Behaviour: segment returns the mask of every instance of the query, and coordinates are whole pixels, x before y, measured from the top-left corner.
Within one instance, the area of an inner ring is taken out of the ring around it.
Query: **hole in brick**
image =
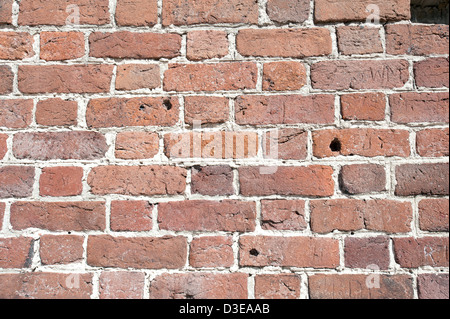
[[[165,99],[163,102],[164,107],[168,110],[171,110],[173,106],[170,100],[169,99]]]
[[[330,147],[331,151],[334,152],[340,152],[342,148],[342,145],[340,141],[338,141],[340,140],[336,138],[331,142]]]
[[[416,23],[437,24],[449,24],[449,0],[411,0],[411,21]]]
[[[250,255],[257,257],[259,255],[259,251],[255,249],[251,249],[250,251]]]

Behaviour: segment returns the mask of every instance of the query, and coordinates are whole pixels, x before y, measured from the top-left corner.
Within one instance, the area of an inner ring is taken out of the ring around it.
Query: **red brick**
[[[19,20],[18,21],[19,25],[28,25],[32,26],[43,25],[56,25],[60,26],[67,25],[76,25],[78,24],[74,17],[79,12],[79,24],[103,25],[110,22],[109,13],[109,0],[71,0],[70,2],[66,0],[55,0],[51,1],[39,0],[23,0],[20,4]]]
[[[181,36],[177,34],[142,33],[123,31],[111,33],[94,32],[89,36],[90,53],[90,57],[124,59],[124,58],[145,59],[150,59],[173,58],[180,55],[181,43]]]
[[[383,49],[380,36],[379,29],[378,27],[352,26],[343,26],[337,28],[337,34],[338,48],[340,53],[344,55],[358,55],[378,53],[383,53]]]
[[[84,237],[80,236],[68,235],[62,235],[58,236],[52,235],[42,235],[40,239],[40,255],[41,261],[43,265],[68,264],[76,262],[82,261],[83,257],[83,251]]]
[[[412,55],[449,54],[449,25],[424,25],[402,24],[386,25],[386,51],[388,54],[399,55],[403,55],[407,54]]]
[[[432,58],[425,60],[414,63],[414,73],[416,85],[420,87],[429,87],[434,88],[449,87],[449,58]]]
[[[105,137],[101,133],[86,131],[72,131],[70,132],[44,132],[18,133],[14,136],[13,145],[13,150],[15,158],[24,159],[44,160],[61,159],[65,160],[70,159],[77,159],[90,160],[103,158],[108,148]]]
[[[419,221],[420,229],[425,231],[436,232],[449,232],[449,199],[435,199],[424,199],[420,201],[418,205],[419,215]]]
[[[430,195],[449,195],[449,168],[448,163],[439,163],[435,164],[407,164],[396,166],[396,180],[397,182],[395,192],[396,195],[401,196]]]
[[[307,229],[307,223],[305,213],[305,200],[263,200],[261,203],[261,228],[267,230],[292,230],[301,231]]]
[[[377,270],[382,269],[384,270],[389,268],[390,261],[389,242],[389,237],[385,236],[379,236],[377,237],[357,238],[347,237],[345,240],[344,256],[345,260],[345,266],[351,268],[373,269],[376,264]]]
[[[311,299],[414,299],[413,280],[409,275],[396,275],[374,274],[367,275],[359,274],[346,274],[342,275],[336,274],[316,274],[309,277],[309,291]],[[371,285],[379,283],[379,287]]]
[[[286,160],[301,160],[306,159],[307,155],[308,133],[301,129],[282,129],[271,131],[266,133],[265,143],[263,143],[264,157],[269,158],[274,158]]]
[[[255,89],[256,85],[258,72],[256,64],[251,62],[230,62],[226,63],[204,64],[170,64],[169,69],[165,72],[164,79],[164,91],[194,91],[199,92],[206,91],[210,92],[219,91],[229,91],[247,89]]]
[[[355,165],[346,165],[342,167],[339,177],[341,191],[347,194],[363,194],[381,192],[386,191],[386,172],[384,166],[375,164],[359,164]]]
[[[390,96],[391,114],[391,118],[393,122],[408,124],[413,123],[427,122],[444,123],[449,123],[449,92],[426,92],[422,93],[410,92],[406,93],[394,94]]]
[[[0,100],[0,126],[10,128],[26,128],[31,124],[32,120],[32,114],[34,105],[33,100],[29,99],[25,100],[19,99]]]
[[[114,237],[107,235],[92,235],[88,237],[87,254],[87,264],[91,266],[98,267],[132,268],[145,269],[158,269],[162,268],[173,269],[182,268],[186,264],[187,254],[187,243],[186,238],[181,236],[173,237],[169,236],[161,237],[137,237],[133,238],[121,237]]]
[[[8,135],[4,134],[0,134],[0,160],[2,160],[5,156],[8,150],[7,143]]]
[[[5,65],[0,65],[0,94],[7,94],[12,92],[14,76],[12,71],[10,67]]]
[[[360,128],[353,129],[334,129],[318,131],[313,132],[313,153],[315,157],[321,158],[337,156],[353,156],[357,155],[361,156],[372,157],[382,156],[389,157],[395,156],[406,157],[410,156],[409,133],[407,130]]]
[[[275,22],[283,24],[292,23],[303,23],[308,19],[310,10],[310,2],[307,0],[268,0],[267,5],[267,13],[270,19]]]
[[[225,31],[205,30],[200,30],[198,31],[191,31],[187,33],[187,58],[190,60],[196,61],[208,59],[219,58],[225,57],[229,52],[228,47],[229,49],[228,35]]]
[[[90,100],[86,112],[86,120],[89,127],[100,128],[112,127],[141,126],[173,126],[179,121],[179,102],[177,98],[173,97],[137,97],[135,98],[103,98]]]
[[[0,198],[19,197],[28,197],[32,195],[34,181],[35,171],[34,167],[18,166],[4,166],[0,168]]]
[[[259,167],[243,167],[239,168],[239,177],[241,189],[241,194],[245,196],[291,195],[311,196],[315,197],[330,196],[334,195],[334,182],[332,178],[333,170],[330,166],[313,165],[304,167],[277,167],[277,171],[272,174],[264,174],[263,170]]]
[[[53,231],[85,231],[90,230],[97,231],[101,231],[105,230],[106,221],[105,214],[105,202],[90,201],[88,202],[16,202],[12,204],[10,220],[13,229],[18,230],[22,230],[30,228],[43,229]]]
[[[118,0],[117,3],[115,13],[115,18],[117,25],[122,26],[153,26],[157,23],[158,19],[158,0]]]
[[[265,274],[261,275],[255,275],[255,299],[299,299],[300,295],[300,279],[297,275],[291,274]]]
[[[9,269],[10,268],[30,268],[32,261],[34,253],[34,239],[27,237],[16,237],[12,238],[0,238],[0,267]]]
[[[382,93],[365,93],[361,94],[346,94],[341,96],[341,108],[342,118],[346,120],[379,121],[383,121],[385,119],[386,101],[386,96]]]
[[[127,271],[105,271],[101,273],[100,278],[99,285],[100,299],[144,299],[145,273],[141,272]]]
[[[159,150],[159,137],[157,133],[147,132],[121,132],[116,135],[115,154],[116,158],[125,159],[149,159],[153,157],[158,154]]]
[[[385,89],[400,88],[404,86],[409,78],[409,63],[405,60],[346,60],[344,61],[324,61],[316,63],[311,66],[311,80],[313,89],[336,90],[344,90],[353,89],[357,90],[364,89]]]
[[[258,5],[256,1],[252,0],[231,0],[225,1],[201,0],[193,2],[188,0],[167,0],[163,2],[162,20],[163,26],[174,25],[212,24],[223,23],[233,23],[258,24]]]
[[[307,83],[306,74],[306,69],[302,63],[296,62],[273,62],[264,64],[263,83],[263,90],[270,91],[292,91],[301,89]]]
[[[35,53],[33,49],[33,37],[29,33],[21,32],[0,32],[0,44],[1,42],[0,51],[0,60],[17,60],[29,58],[33,57]]]
[[[344,199],[337,199],[333,200],[315,200],[310,202],[311,210],[311,228],[313,232],[322,233],[329,233],[335,230],[342,231],[356,231],[366,229],[371,231],[375,231],[391,233],[406,233],[411,231],[411,224],[413,217],[413,213],[411,203],[388,200],[366,200]]]
[[[449,274],[422,274],[418,276],[418,293],[419,299],[449,299]]]
[[[443,267],[449,267],[449,237],[432,237],[414,238],[410,237],[408,238],[393,238],[394,246],[395,260],[402,268],[416,268],[424,266]]]
[[[185,191],[186,185],[186,170],[180,167],[164,166],[99,166],[92,169],[87,180],[93,194],[99,195],[112,194],[117,194],[137,196],[152,195],[170,195],[181,194]]]
[[[201,121],[201,123],[196,124],[218,124],[223,123],[229,120],[230,114],[229,101],[226,97],[204,96],[186,96],[185,99],[185,122],[190,125],[194,124],[194,121]]]
[[[1,230],[3,226],[3,222],[4,216],[6,205],[5,203],[0,202],[0,230]]]
[[[37,102],[36,109],[36,122],[38,125],[51,126],[68,126],[77,125],[78,108],[78,104],[76,101],[64,100],[57,98],[43,100]]]
[[[341,1],[327,0],[315,0],[315,13],[314,17],[316,22],[326,23],[333,22],[366,21],[372,12],[368,12],[366,8],[370,5],[375,5],[379,7],[379,15],[380,21],[389,21],[410,20],[410,0],[365,0],[357,1],[345,0]]]
[[[232,237],[228,236],[209,236],[205,237],[198,237],[193,239],[190,246],[190,251],[189,262],[191,266],[196,268],[209,267],[231,267],[234,263],[234,255],[232,247],[233,243]]]
[[[3,24],[12,24],[12,14],[13,4],[14,0],[3,0],[1,5],[0,8],[0,25]]]
[[[20,91],[26,94],[49,93],[108,93],[110,90],[110,85],[112,76],[113,66],[104,64],[100,65],[88,64],[90,65],[27,65],[19,66],[18,79],[18,86]]]
[[[153,89],[161,87],[160,70],[159,65],[153,64],[127,64],[118,66],[117,70],[116,85],[116,90],[126,90],[124,91],[143,89]]]
[[[255,231],[256,208],[255,203],[233,200],[214,201],[196,200],[186,201],[162,203],[158,205],[158,220],[160,229],[175,231],[219,231],[240,232]]]
[[[40,58],[44,60],[51,61],[67,60],[76,59],[83,57],[85,53],[85,49],[84,34],[81,32],[42,32],[40,35]]]
[[[111,204],[110,227],[112,231],[151,231],[153,223],[152,218],[152,214],[153,206],[146,201],[112,201]]]
[[[427,129],[419,131],[416,136],[416,141],[417,151],[420,156],[427,157],[438,157],[449,156],[449,129],[447,128],[445,129]]]
[[[33,272],[31,273],[5,274],[0,274],[0,285],[2,288],[0,291],[0,298],[5,299],[89,299],[93,291],[93,274],[71,273],[59,273],[51,272],[47,273],[39,272]]]
[[[83,173],[83,169],[80,167],[47,167],[42,169],[42,172],[40,176],[40,196],[72,196],[81,195],[83,187],[82,183]]]
[[[307,29],[246,29],[240,30],[236,38],[236,46],[239,53],[244,56],[271,57],[304,58],[307,57],[328,55],[332,53],[332,43],[329,30],[322,28],[309,28]]]
[[[248,278],[248,274],[240,273],[213,273],[200,272],[196,273],[169,274],[165,273],[156,277],[150,284],[150,299],[226,299],[231,300],[248,298],[247,282]]]
[[[339,264],[339,244],[338,240],[330,238],[298,237],[251,236],[240,237],[239,245],[240,245],[240,266],[262,267],[266,266],[314,268],[336,268]]]
[[[234,176],[232,168],[228,166],[207,166],[203,167],[199,166],[195,166],[192,168],[191,181],[191,194],[199,194],[212,196],[221,195],[223,196],[228,195],[234,195],[234,189],[233,184]]]
[[[331,95],[319,95],[306,96],[300,95],[266,96],[251,95],[243,96],[239,96],[236,101],[236,123],[242,125],[256,125],[279,124],[329,124],[334,123],[334,97]]]

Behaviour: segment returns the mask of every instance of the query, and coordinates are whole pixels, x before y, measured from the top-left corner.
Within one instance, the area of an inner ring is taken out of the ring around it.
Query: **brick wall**
[[[0,298],[448,298],[449,276],[449,156],[449,26],[410,23],[410,0],[220,0],[0,0]]]

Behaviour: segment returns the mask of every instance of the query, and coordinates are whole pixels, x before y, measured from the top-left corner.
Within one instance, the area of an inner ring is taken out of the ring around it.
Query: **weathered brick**
[[[159,150],[159,137],[157,133],[147,132],[133,132],[121,132],[117,134],[116,139],[115,150],[115,154],[116,158],[125,159],[148,159],[153,157],[158,154]]]
[[[346,165],[342,167],[339,175],[340,189],[347,194],[358,194],[382,192],[386,191],[386,172],[384,166],[375,164],[358,164],[354,165]]]
[[[322,28],[309,28],[307,29],[246,29],[240,30],[236,38],[236,46],[239,53],[244,56],[271,57],[303,58],[307,57],[328,55],[332,53],[332,43],[329,30]]]
[[[229,91],[247,89],[256,89],[257,75],[258,73],[256,64],[252,62],[229,62],[227,63],[203,64],[170,64],[169,69],[165,72],[164,79],[164,91],[193,91],[197,92],[206,91],[210,92],[219,91]]]
[[[255,299],[299,299],[300,295],[301,285],[300,279],[297,275],[291,274],[264,274],[260,275],[255,275]]]
[[[78,107],[78,102],[69,100],[65,100],[58,98],[51,98],[53,99],[48,99],[37,102],[35,115],[37,124],[47,126],[68,126],[77,125]]]
[[[109,33],[96,32],[92,33],[89,38],[90,52],[90,57],[124,59],[124,58],[145,59],[150,59],[173,58],[180,55],[181,43],[181,36],[177,34],[142,33],[123,31]]]
[[[343,61],[324,61],[315,63],[311,67],[311,77],[312,87],[316,89],[333,90],[344,90],[353,89],[357,90],[364,89],[385,89],[400,88],[404,86],[409,78],[409,63],[405,60],[347,60]]]
[[[340,53],[344,55],[358,55],[378,53],[383,53],[383,49],[380,36],[380,28],[376,27],[354,26],[343,26],[337,28],[337,34],[338,48]]]
[[[307,158],[308,133],[301,129],[294,129],[278,129],[273,131],[267,132],[265,142],[263,140],[263,155],[267,158],[274,158],[286,160],[302,160]]]
[[[366,21],[368,17],[375,14],[375,12],[366,10],[369,5],[376,5],[379,9],[379,17],[380,21],[389,21],[410,20],[410,0],[365,0],[357,1],[345,0],[341,1],[327,0],[316,0],[314,16],[316,22],[324,23],[335,22]]]
[[[91,192],[98,195],[111,194],[119,194],[136,196],[147,195],[170,195],[181,194],[185,191],[186,185],[186,170],[180,167],[164,166],[158,166],[100,166],[93,168],[89,174],[87,182],[91,188]]]
[[[122,90],[126,91],[144,89],[153,89],[161,87],[160,70],[159,65],[153,64],[124,64],[117,67],[116,90]]]
[[[336,268],[339,264],[339,244],[337,240],[330,238],[298,237],[253,236],[242,236],[239,241],[240,249],[240,265],[243,266],[261,267],[266,266],[292,267],[331,268]]]
[[[2,160],[5,156],[8,150],[7,143],[8,135],[4,134],[0,134],[0,160]]]
[[[187,37],[187,51],[186,55],[189,60],[197,61],[201,60],[225,57],[229,52],[229,48],[228,35],[225,31],[203,30],[193,31],[188,32]]]
[[[400,266],[406,268],[416,268],[424,266],[443,267],[449,267],[449,237],[431,237],[415,238],[409,237],[407,238],[393,238],[395,259]]]
[[[81,261],[83,258],[83,254],[84,250],[83,246],[84,242],[84,237],[80,236],[70,235],[42,235],[40,238],[40,256],[42,264],[44,265],[67,264]]]
[[[109,13],[109,0],[55,0],[51,1],[41,0],[23,0],[20,4],[19,20],[18,21],[19,25],[28,25],[32,26],[43,25],[56,25],[60,26],[67,25],[76,25],[80,24],[101,25],[106,24],[110,22]]]
[[[386,25],[386,51],[388,54],[399,55],[420,55],[443,54],[449,54],[449,25],[425,25],[403,24]]]
[[[439,163],[435,164],[407,164],[396,166],[396,179],[397,183],[395,191],[395,195],[402,196],[429,195],[449,195],[449,168],[448,163]]]
[[[122,26],[153,26],[157,23],[158,19],[158,0],[118,0],[117,3],[115,13],[115,18],[117,25]]]
[[[420,201],[418,205],[419,215],[419,225],[421,230],[435,232],[449,232],[449,199],[424,199]]]
[[[209,267],[209,268],[216,267],[230,267],[234,265],[233,240],[231,236],[208,236],[206,237],[198,237],[193,239],[190,246],[190,251],[189,262],[191,266],[196,268]]]
[[[315,200],[310,202],[311,216],[311,230],[318,233],[329,233],[335,230],[348,232],[366,229],[371,231],[375,231],[391,233],[406,233],[411,231],[411,224],[413,217],[413,213],[411,203],[389,200],[366,200],[344,199],[337,199],[333,200]]]
[[[7,94],[12,92],[14,76],[10,66],[2,65],[0,65],[0,94]]]
[[[111,201],[110,229],[114,231],[148,231],[152,230],[153,221],[152,220],[152,214],[153,206],[146,201]]]
[[[251,95],[243,96],[239,96],[236,101],[236,120],[237,124],[246,125],[289,124],[330,124],[334,122],[334,97],[331,95],[323,95],[319,94],[306,96],[300,95],[266,96]]]
[[[2,229],[3,225],[3,221],[6,205],[5,203],[1,202],[0,203],[0,230]]]
[[[247,284],[248,274],[240,273],[212,273],[198,272],[198,273],[164,274],[157,276],[150,284],[150,299],[226,299],[230,300],[239,299],[247,299],[248,295]]]
[[[2,2],[0,8],[0,25],[3,24],[12,24],[12,12],[14,0],[2,0]]]
[[[267,13],[270,19],[275,22],[283,24],[292,23],[303,23],[308,19],[310,10],[310,2],[307,0],[268,0],[267,5]]]
[[[42,169],[39,185],[40,185],[40,196],[72,196],[81,195],[83,188],[82,182],[83,174],[83,168],[79,167],[47,167]]]
[[[393,122],[408,124],[411,123],[429,122],[440,123],[449,123],[449,92],[425,92],[421,93],[411,92],[404,93],[394,94],[390,95],[391,114],[391,118]]]
[[[35,171],[34,167],[22,166],[4,166],[0,168],[0,198],[19,197],[28,197],[32,195],[34,181]]]
[[[231,0],[225,1],[201,0],[193,2],[188,0],[167,0],[163,2],[162,20],[163,26],[176,25],[211,24],[223,23],[234,24],[246,23],[247,24],[258,24],[258,5],[256,1],[252,0]]]
[[[137,126],[171,126],[177,124],[179,117],[179,100],[174,97],[137,97],[135,98],[109,98],[91,99],[87,107],[86,115],[87,126],[95,128]]]
[[[44,60],[51,61],[67,60],[76,59],[83,57],[85,53],[84,33],[80,32],[41,32],[40,37],[40,58]]]
[[[185,122],[188,124],[193,125],[194,123],[199,124],[216,124],[223,123],[229,120],[230,116],[229,111],[230,113],[229,101],[226,97],[204,96],[186,96],[185,99]]]
[[[405,130],[362,128],[357,128],[353,129],[335,129],[316,131],[313,132],[313,152],[314,156],[321,158],[337,156],[353,156],[357,155],[361,156],[372,157],[382,156],[389,157],[395,156],[406,157],[410,156],[409,132]]]
[[[106,223],[105,210],[105,202],[90,201],[88,202],[16,202],[11,205],[11,212],[10,221],[13,229],[20,230],[31,228],[43,229],[53,231],[81,231],[92,230],[101,231],[105,230]]]
[[[0,32],[0,60],[19,60],[23,59],[30,58],[34,56],[33,43],[33,37],[29,33],[21,32]]]
[[[385,236],[380,236],[376,237],[358,238],[347,237],[345,240],[344,256],[345,260],[345,266],[350,268],[377,269],[388,269],[390,262],[389,241],[389,237]]]
[[[0,126],[10,128],[26,128],[31,124],[32,120],[33,104],[33,100],[29,99],[25,100],[19,99],[5,100],[0,100]]]
[[[199,194],[212,196],[221,195],[223,196],[228,195],[234,195],[234,189],[233,184],[234,176],[232,168],[228,166],[196,166],[192,168],[191,181],[191,194]]]
[[[342,118],[345,120],[376,121],[383,121],[385,118],[386,103],[386,99],[385,94],[381,93],[363,93],[361,94],[346,94],[341,96],[341,108]]]
[[[342,275],[336,274],[316,274],[309,277],[309,294],[311,299],[414,299],[413,280],[409,275],[396,275],[374,274],[370,275],[356,274],[346,274]],[[379,289],[376,285],[379,284]]]
[[[417,151],[420,156],[427,157],[438,157],[449,156],[449,128],[444,129],[425,129],[417,132],[416,139],[416,143]]]
[[[302,63],[296,62],[272,62],[270,63],[265,63],[263,73],[263,90],[270,91],[292,91],[301,89],[307,82],[306,68]]]
[[[267,230],[292,230],[301,231],[307,229],[307,224],[305,212],[305,200],[263,200],[261,203],[261,228]]]
[[[240,167],[238,171],[241,189],[241,194],[245,196],[287,195],[297,195],[318,197],[325,196],[330,196],[334,194],[334,182],[332,178],[333,170],[330,166],[313,165],[304,167],[277,167],[277,171],[272,174],[263,174],[261,167]]]
[[[417,286],[418,284],[418,295],[419,299],[449,299],[449,274],[422,274],[418,276]]]
[[[145,273],[132,271],[103,271],[100,276],[99,287],[100,299],[144,299]]]
[[[449,87],[449,58],[432,58],[425,60],[414,63],[414,73],[416,85],[420,87],[427,87],[434,88]]]
[[[137,237],[133,238],[123,237],[114,237],[107,235],[92,235],[88,237],[87,252],[87,264],[91,266],[100,267],[130,268],[147,269],[158,269],[162,268],[173,269],[181,268],[185,265],[187,257],[187,241],[185,237],[180,236],[174,237],[170,236],[160,237]]]
[[[103,158],[108,148],[105,137],[101,134],[96,132],[82,131],[73,131],[69,132],[44,132],[18,133],[14,136],[13,145],[13,152],[15,157],[21,159],[47,160],[58,159],[77,159],[90,160]]]
[[[0,267],[9,269],[10,268],[30,268],[34,254],[34,239],[27,237],[15,237],[13,238],[0,238]]]
[[[176,231],[219,231],[240,232],[255,231],[256,207],[255,203],[233,200],[214,201],[196,200],[186,201],[162,203],[158,205],[158,220],[160,229]]]
[[[26,94],[49,93],[106,93],[110,91],[110,86],[112,75],[113,65],[98,65],[91,64],[87,65],[25,65],[19,66],[18,77],[18,86],[20,91]]]

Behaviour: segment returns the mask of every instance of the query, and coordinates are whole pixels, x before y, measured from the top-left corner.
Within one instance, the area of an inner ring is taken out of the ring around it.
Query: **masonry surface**
[[[449,25],[411,23],[410,0],[81,0],[0,0],[0,298],[252,298],[449,298]],[[379,12],[379,24],[373,15]]]

